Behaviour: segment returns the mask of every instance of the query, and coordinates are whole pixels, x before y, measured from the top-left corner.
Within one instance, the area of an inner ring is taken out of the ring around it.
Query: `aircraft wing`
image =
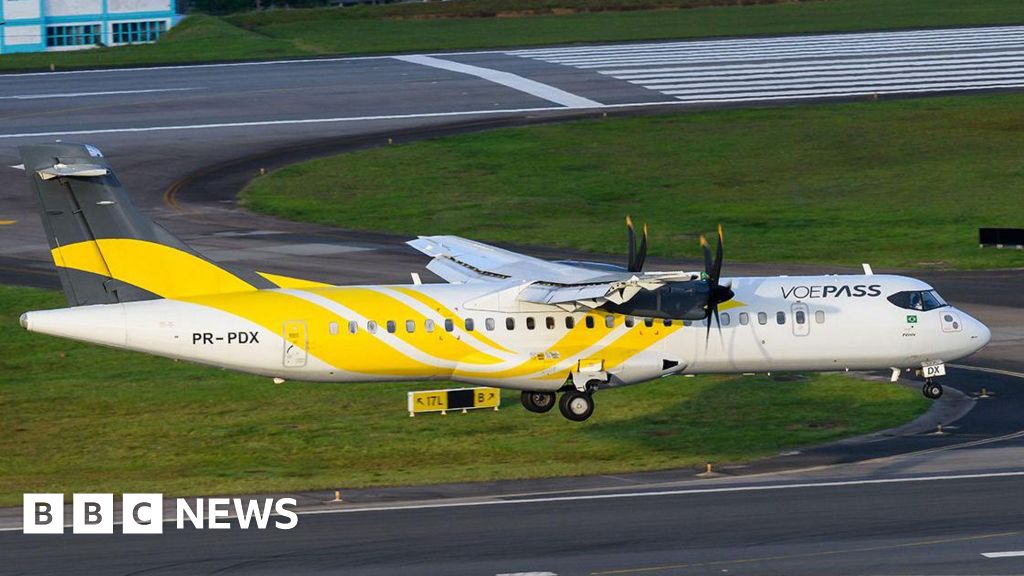
[[[655,290],[670,281],[698,280],[699,274],[676,272],[648,272],[634,273],[615,266],[589,263],[548,261],[455,236],[422,236],[407,243],[432,258],[427,268],[449,282],[502,282],[517,281],[529,285],[517,296],[520,301],[563,306],[572,310],[581,306],[592,308],[608,302],[619,304],[626,302],[642,290]]]

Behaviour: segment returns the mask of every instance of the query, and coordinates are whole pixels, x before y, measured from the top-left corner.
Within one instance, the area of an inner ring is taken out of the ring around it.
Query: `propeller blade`
[[[636,258],[635,266],[636,268],[635,272],[641,272],[643,268],[646,258],[648,242],[648,227],[645,222],[642,231],[641,241]]]
[[[724,240],[722,227],[719,223],[718,230],[718,244],[717,244],[715,260],[713,270],[713,282],[717,285],[720,278],[724,257]]]
[[[710,336],[711,322],[711,311],[713,304],[709,303],[706,316],[705,315],[706,331],[705,346],[705,350],[707,350]]]
[[[712,257],[710,247],[705,237],[702,234],[700,237],[700,242],[703,252],[704,261],[705,265],[705,273],[710,276],[713,266]]]
[[[638,271],[635,266],[636,262],[636,237],[633,223],[630,216],[626,215],[626,223],[628,239],[627,271],[634,272]]]

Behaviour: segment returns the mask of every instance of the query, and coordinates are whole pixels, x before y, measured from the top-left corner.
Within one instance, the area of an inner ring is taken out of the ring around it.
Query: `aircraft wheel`
[[[554,406],[556,402],[556,396],[554,392],[523,391],[521,394],[521,400],[524,407],[529,411],[537,413],[545,413],[551,410]]]
[[[934,400],[940,398],[943,393],[942,385],[929,380],[925,382],[922,388],[922,392],[925,397]]]
[[[591,394],[577,391],[578,390],[570,390],[563,393],[559,402],[560,411],[564,417],[572,421],[581,422],[587,420],[592,414],[594,410],[594,402]]]

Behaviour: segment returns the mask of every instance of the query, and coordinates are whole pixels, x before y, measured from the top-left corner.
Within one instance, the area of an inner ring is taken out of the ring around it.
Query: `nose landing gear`
[[[922,392],[925,397],[934,400],[940,398],[943,393],[942,385],[937,383],[930,379],[927,378],[922,388]]]

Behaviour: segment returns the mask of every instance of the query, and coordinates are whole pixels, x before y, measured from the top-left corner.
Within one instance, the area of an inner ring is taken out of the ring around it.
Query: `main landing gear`
[[[556,396],[554,392],[523,391],[521,394],[521,400],[524,407],[529,411],[537,413],[545,413],[551,410],[554,406],[556,402]]]
[[[934,400],[940,398],[943,393],[942,385],[935,382],[931,379],[926,379],[926,380],[922,388],[922,392],[925,397]]]
[[[579,422],[587,420],[594,413],[594,401],[590,390],[584,392],[571,388],[563,393],[557,404],[562,415],[569,420]],[[556,396],[555,392],[522,391],[521,400],[524,407],[531,412],[542,413],[550,411],[556,403]]]

